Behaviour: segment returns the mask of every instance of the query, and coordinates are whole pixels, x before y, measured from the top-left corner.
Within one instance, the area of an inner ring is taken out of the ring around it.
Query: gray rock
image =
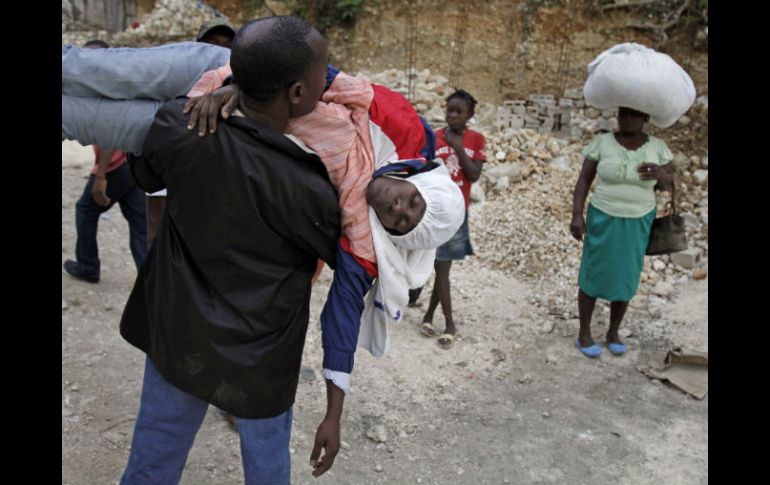
[[[373,469],[377,472],[382,472],[383,470],[383,468],[381,464],[376,464],[375,468]]]
[[[312,381],[316,379],[316,375],[315,371],[311,368],[303,366],[301,368],[300,374],[301,378],[308,381]]]
[[[705,185],[708,179],[708,171],[703,169],[700,169],[695,171],[693,175],[693,180],[696,184],[701,185]]]
[[[558,364],[558,359],[552,354],[548,354],[546,357],[546,362],[547,364],[556,365]]]
[[[564,171],[570,171],[570,164],[569,159],[563,156],[561,156],[553,159],[549,162],[551,166],[557,169]]]
[[[65,300],[63,298],[62,301],[62,310],[66,310],[70,307],[69,306]]]
[[[708,169],[708,155],[705,155],[701,158],[700,163],[701,168],[706,169]]]
[[[686,250],[671,254],[672,262],[686,269],[691,269],[695,267],[696,263],[699,261],[701,254],[701,250],[696,247],[691,247]]]
[[[659,260],[655,260],[652,264],[652,268],[656,271],[660,272],[666,268],[666,264],[663,261]]]
[[[470,198],[471,202],[482,203],[485,201],[485,194],[481,184],[476,183],[471,186],[470,194]]]
[[[366,432],[366,436],[372,440],[376,442],[382,443],[386,442],[387,438],[387,433],[386,429],[384,425],[379,424],[372,427]]]
[[[687,125],[691,123],[691,119],[688,116],[684,115],[680,118],[679,117],[678,123],[679,123],[686,126]]]
[[[545,334],[549,334],[553,332],[554,328],[554,323],[551,321],[545,321],[541,326],[540,328],[541,332]]]
[[[494,187],[494,191],[498,193],[506,191],[510,185],[510,180],[508,176],[501,176],[497,181]]]
[[[656,284],[651,290],[653,294],[658,295],[664,297],[668,297],[672,294],[673,290],[673,286],[670,282],[662,281]]]
[[[674,154],[674,157],[672,161],[674,166],[677,171],[681,172],[685,170],[689,167],[690,161],[688,157],[679,151]]]
[[[532,379],[531,375],[527,373],[528,374],[524,374],[519,380],[519,383],[526,384],[527,384],[532,381]]]

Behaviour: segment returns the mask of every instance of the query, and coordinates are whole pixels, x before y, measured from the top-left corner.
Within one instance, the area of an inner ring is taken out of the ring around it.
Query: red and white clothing
[[[450,175],[460,188],[464,196],[466,209],[470,206],[470,191],[472,183],[467,177],[461,167],[459,158],[454,149],[447,144],[445,136],[445,127],[436,131],[436,156],[442,159]],[[473,130],[467,129],[463,132],[462,139],[462,143],[466,154],[472,160],[486,161],[485,142],[484,136],[480,133]]]

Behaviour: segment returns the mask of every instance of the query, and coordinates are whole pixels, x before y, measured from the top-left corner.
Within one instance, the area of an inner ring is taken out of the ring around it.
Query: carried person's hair
[[[87,47],[96,46],[100,48],[109,48],[110,46],[108,43],[102,40],[96,39],[92,39],[94,40],[90,40],[84,44],[84,47]]]
[[[290,16],[280,16],[260,19],[249,22],[240,29],[233,40],[230,61],[234,79],[245,94],[258,101],[269,101],[275,99],[280,91],[299,79],[316,60],[317,55],[307,41],[308,35],[312,29],[311,25],[298,17]],[[272,23],[267,32],[254,33],[258,23],[268,21]]]

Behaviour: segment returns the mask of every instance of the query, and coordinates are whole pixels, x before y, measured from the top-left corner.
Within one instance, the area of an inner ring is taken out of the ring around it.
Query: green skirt
[[[655,215],[655,208],[641,218],[624,218],[611,216],[589,204],[586,222],[586,231],[578,282],[579,288],[590,297],[604,299],[610,301],[630,301],[635,294],[638,287],[646,249],[649,239],[651,225]]]

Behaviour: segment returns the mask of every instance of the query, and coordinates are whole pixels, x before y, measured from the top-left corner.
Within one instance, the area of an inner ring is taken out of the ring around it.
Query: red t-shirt
[[[127,157],[125,153],[119,150],[115,150],[113,154],[109,165],[106,173],[109,173],[120,167],[121,165],[127,161]],[[97,171],[99,157],[101,150],[97,145],[92,145],[95,153],[95,164],[91,172],[92,175],[96,175]]]
[[[436,133],[436,156],[442,159],[446,167],[452,178],[460,188],[464,196],[466,208],[467,209],[470,203],[470,191],[472,182],[465,175],[460,164],[459,158],[453,148],[448,145],[445,138],[444,133],[445,128],[441,128]],[[468,129],[463,132],[462,143],[466,153],[471,160],[475,160],[486,161],[485,144],[485,138],[481,133]]]

